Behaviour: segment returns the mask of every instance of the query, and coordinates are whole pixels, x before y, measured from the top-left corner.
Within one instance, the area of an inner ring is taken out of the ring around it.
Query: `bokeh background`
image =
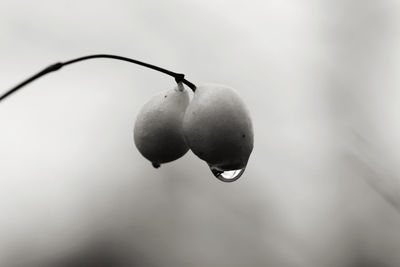
[[[217,82],[235,87],[249,107],[255,129],[255,147],[244,176],[235,183],[225,184],[214,178],[205,164],[190,152],[177,161],[154,170],[133,145],[133,124],[140,108],[153,94],[174,87],[174,80],[162,74],[127,63],[104,59],[98,59],[74,65],[40,79],[0,104],[0,265],[20,267],[119,266],[157,266],[194,267],[215,266],[340,267],[400,267],[400,52],[400,2],[395,0],[225,1],[221,0],[127,1],[123,0],[69,1],[0,0],[0,93],[50,64],[89,54],[108,53],[135,58],[183,73],[194,83]]]

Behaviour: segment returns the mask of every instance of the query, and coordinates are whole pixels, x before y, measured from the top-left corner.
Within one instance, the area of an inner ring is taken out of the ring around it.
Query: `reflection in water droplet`
[[[210,169],[216,178],[224,182],[231,182],[235,181],[241,177],[245,170],[245,168],[235,170],[231,170],[225,171],[218,168],[219,167],[210,166]]]

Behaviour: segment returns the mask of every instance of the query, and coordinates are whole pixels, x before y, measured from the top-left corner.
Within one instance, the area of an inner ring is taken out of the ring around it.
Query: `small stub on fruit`
[[[159,168],[161,165],[158,163],[152,162],[152,166],[155,168]]]
[[[181,92],[183,92],[185,89],[182,82],[178,82],[177,85],[177,90]]]

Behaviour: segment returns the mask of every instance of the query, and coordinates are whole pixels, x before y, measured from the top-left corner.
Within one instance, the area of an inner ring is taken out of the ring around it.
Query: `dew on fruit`
[[[209,166],[211,171],[216,178],[224,182],[233,182],[240,178],[241,176],[244,172],[246,167],[245,167],[241,169],[231,170],[221,170],[220,168],[212,166]]]

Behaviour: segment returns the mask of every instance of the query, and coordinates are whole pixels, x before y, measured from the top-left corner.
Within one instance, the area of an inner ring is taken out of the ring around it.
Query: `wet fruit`
[[[189,149],[184,139],[182,131],[182,123],[185,111],[189,103],[189,98],[187,90],[186,91],[180,82],[177,87],[154,96],[141,109],[137,117],[134,128],[134,141],[137,148],[142,155],[150,161],[155,167],[161,164],[173,161],[183,156]]]
[[[243,102],[233,89],[224,85],[208,84],[198,87],[186,79],[184,74],[171,71],[158,66],[130,58],[107,54],[94,54],[52,64],[13,87],[0,95],[0,102],[30,83],[43,76],[58,70],[66,66],[90,59],[105,58],[128,62],[172,76],[179,85],[175,88],[155,96],[142,107],[134,126],[134,142],[140,153],[152,163],[153,167],[158,168],[161,164],[175,160],[183,156],[190,148],[198,156],[207,162],[214,176],[225,182],[231,182],[236,180],[244,173],[248,160],[253,148],[253,129],[249,114]],[[189,106],[189,99],[188,94],[185,90],[183,84],[189,87],[194,93],[193,101]]]
[[[232,179],[237,178],[243,173],[253,148],[253,128],[249,113],[244,103],[237,93],[231,88],[225,85],[211,84],[204,84],[196,88],[193,99],[186,110],[183,122],[183,132],[187,143],[191,150],[200,158],[207,162],[216,177],[222,180],[227,181],[223,174],[230,171],[236,175]]]

